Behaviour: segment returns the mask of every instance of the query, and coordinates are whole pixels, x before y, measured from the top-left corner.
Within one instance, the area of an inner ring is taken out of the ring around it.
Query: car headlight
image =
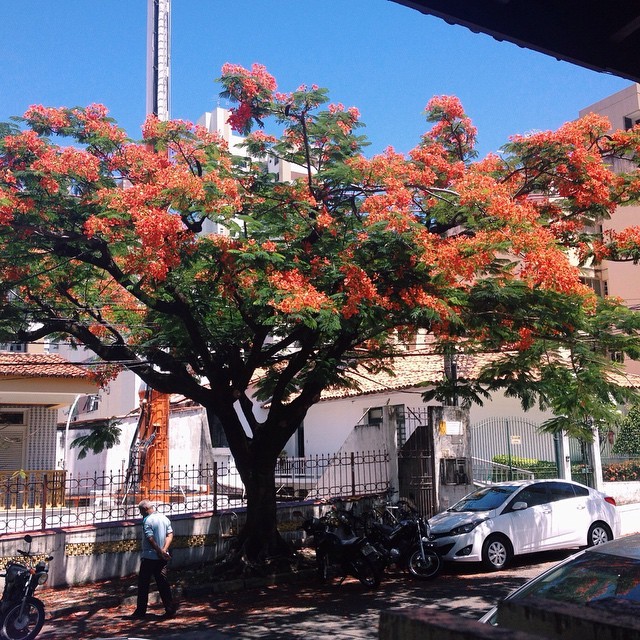
[[[486,520],[483,519],[479,519],[456,527],[450,531],[450,535],[454,536],[459,535],[465,534],[470,532],[474,529],[480,524]]]

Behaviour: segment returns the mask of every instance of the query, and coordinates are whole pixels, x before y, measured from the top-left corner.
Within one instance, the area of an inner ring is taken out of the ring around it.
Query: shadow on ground
[[[135,592],[135,577],[69,589],[43,591],[41,595],[50,614],[39,640],[66,640],[70,637],[88,639],[110,636],[149,637],[155,640],[191,630],[206,629],[221,632],[234,639],[271,640],[302,638],[309,640],[331,636],[338,639],[376,639],[380,612],[387,609],[423,606],[477,619],[501,598],[533,576],[567,556],[571,552],[557,552],[518,559],[509,570],[489,574],[476,565],[448,566],[443,574],[431,581],[417,581],[401,573],[389,573],[377,591],[367,591],[357,581],[350,579],[337,588],[326,588],[310,577],[306,582],[253,588],[235,592],[189,596],[188,588],[182,599],[178,616],[172,620],[161,619],[162,608],[157,605],[150,607],[150,615],[144,621],[128,620],[124,617],[133,610],[132,596]],[[128,601],[123,604],[123,597],[128,594]]]

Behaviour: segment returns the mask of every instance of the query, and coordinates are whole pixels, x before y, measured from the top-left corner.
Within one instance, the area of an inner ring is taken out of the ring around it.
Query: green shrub
[[[626,417],[622,420],[619,431],[612,449],[613,454],[628,454],[635,455],[640,454],[640,406],[634,405],[629,411]]]
[[[510,461],[511,467],[515,467],[521,469],[532,472],[536,478],[553,478],[557,476],[557,466],[555,462],[533,458],[527,458],[516,456],[511,456]],[[492,461],[497,464],[509,466],[509,456],[504,454],[493,455]]]

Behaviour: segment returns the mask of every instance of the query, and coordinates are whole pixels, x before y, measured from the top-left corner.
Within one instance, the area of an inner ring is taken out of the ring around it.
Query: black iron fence
[[[4,496],[0,506],[0,534],[22,531],[31,531],[115,521],[139,517],[137,505],[141,499],[151,499],[157,503],[159,511],[169,514],[232,511],[246,506],[245,489],[236,468],[231,464],[215,463],[209,466],[172,467],[158,474],[133,475],[122,472],[95,472],[91,474],[76,475],[58,470],[0,473],[0,495]],[[276,467],[276,500],[280,502],[373,495],[385,492],[389,488],[388,469],[389,456],[385,450],[321,455],[299,458],[281,458]]]

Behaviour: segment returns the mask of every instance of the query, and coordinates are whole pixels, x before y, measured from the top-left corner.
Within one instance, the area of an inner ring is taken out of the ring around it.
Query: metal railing
[[[0,534],[21,531],[31,531],[116,521],[139,517],[137,505],[141,499],[153,499],[158,505],[158,510],[167,514],[209,512],[240,509],[246,505],[245,489],[234,465],[215,463],[207,466],[172,467],[158,474],[133,477],[121,471],[76,475],[58,470],[43,470],[35,472],[3,472],[0,476],[0,492],[4,497],[0,507]],[[276,500],[280,502],[378,494],[388,490],[388,454],[385,450],[321,455],[303,458],[281,458],[276,467]]]
[[[498,463],[488,460],[472,457],[473,475],[473,480],[475,484],[483,485],[512,480],[525,480],[534,479],[536,475],[532,471]]]

